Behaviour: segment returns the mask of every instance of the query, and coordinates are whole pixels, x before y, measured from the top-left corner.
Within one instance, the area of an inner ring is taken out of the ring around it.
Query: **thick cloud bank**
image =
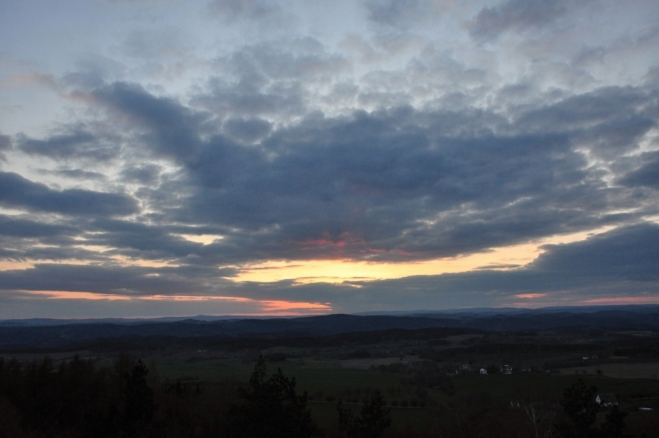
[[[236,0],[160,6],[148,2],[81,3],[67,12],[44,5],[48,23],[17,3],[0,16],[0,38],[8,42],[0,72],[0,300],[1,318],[12,312],[48,316],[47,303],[75,302],[71,308],[90,315],[176,313],[174,301],[186,302],[183,312],[206,312],[191,301],[217,300],[210,313],[258,313],[269,309],[356,310],[574,304],[658,301],[659,107],[658,6],[650,2],[512,0],[484,2],[366,0],[313,6],[298,1],[274,2]],[[406,267],[403,274],[360,274],[356,267]],[[70,28],[73,40],[61,39],[51,26]],[[438,272],[423,268],[434,262]],[[313,264],[323,271],[304,271]],[[350,264],[351,275],[339,272]]]

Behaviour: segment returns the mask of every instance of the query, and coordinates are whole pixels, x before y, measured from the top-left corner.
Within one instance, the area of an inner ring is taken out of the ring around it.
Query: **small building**
[[[595,401],[601,406],[603,407],[607,407],[618,406],[618,401],[616,396],[612,393],[607,393],[603,394],[598,394]]]
[[[487,375],[488,373],[486,369],[485,368],[481,368],[480,370],[480,374],[483,375]]]

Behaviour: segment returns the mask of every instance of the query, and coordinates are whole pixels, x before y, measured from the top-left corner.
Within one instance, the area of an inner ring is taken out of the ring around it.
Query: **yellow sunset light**
[[[337,283],[393,279],[411,276],[467,272],[479,269],[511,270],[529,264],[543,252],[541,246],[549,244],[561,244],[584,240],[594,234],[598,234],[609,230],[614,227],[604,227],[599,229],[548,238],[523,244],[492,249],[488,251],[459,257],[410,262],[375,262],[344,260],[325,260],[293,261],[277,260],[243,266],[239,273],[230,279],[237,281],[261,282],[265,283],[287,280],[294,280],[296,284],[304,284],[324,282],[329,283]]]

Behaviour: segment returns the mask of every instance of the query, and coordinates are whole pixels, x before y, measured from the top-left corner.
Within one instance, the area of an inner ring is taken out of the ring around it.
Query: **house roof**
[[[606,393],[604,394],[599,394],[598,396],[600,403],[617,403],[617,397],[612,393]]]

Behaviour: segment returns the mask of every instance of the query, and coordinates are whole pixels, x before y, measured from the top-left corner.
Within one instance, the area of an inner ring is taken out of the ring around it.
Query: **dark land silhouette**
[[[659,437],[659,320],[653,307],[546,310],[538,311],[490,311],[419,315],[334,315],[319,317],[276,319],[91,322],[62,324],[52,321],[3,323],[0,332],[0,436],[5,437],[374,437]],[[597,403],[596,397],[616,403]]]

